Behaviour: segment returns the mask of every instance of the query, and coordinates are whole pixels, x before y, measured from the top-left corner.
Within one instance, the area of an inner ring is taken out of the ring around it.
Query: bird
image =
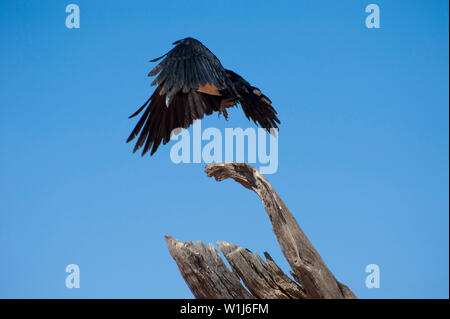
[[[169,143],[173,129],[187,129],[194,121],[216,112],[228,121],[228,114],[227,109],[240,104],[247,119],[272,133],[278,130],[279,119],[270,99],[257,88],[253,86],[238,74],[230,70],[224,68],[218,58],[205,46],[198,40],[188,37],[183,39],[173,42],[174,47],[164,55],[149,61],[154,62],[161,61],[149,72],[148,77],[156,76],[150,86],[158,86],[148,100],[134,113],[128,118],[133,118],[144,111],[128,138],[127,143],[139,136],[133,149],[133,153],[142,148],[142,157],[148,152],[152,155],[156,152],[161,143]]]

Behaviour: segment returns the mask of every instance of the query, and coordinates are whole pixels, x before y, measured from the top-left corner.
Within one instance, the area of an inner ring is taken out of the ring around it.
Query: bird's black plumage
[[[142,156],[151,149],[151,156],[155,153],[161,143],[166,144],[170,139],[171,132],[177,128],[188,128],[196,119],[200,119],[215,112],[223,113],[227,117],[226,109],[240,103],[247,118],[251,119],[265,129],[278,128],[279,121],[269,99],[257,88],[252,86],[240,76],[232,71],[224,69],[217,57],[198,40],[191,38],[186,38],[173,43],[175,47],[164,55],[150,62],[155,62],[163,59],[149,74],[149,76],[157,76],[151,85],[158,85],[153,94],[130,118],[134,117],[145,109],[143,114],[127,140],[129,142],[139,135],[133,152],[143,147]]]

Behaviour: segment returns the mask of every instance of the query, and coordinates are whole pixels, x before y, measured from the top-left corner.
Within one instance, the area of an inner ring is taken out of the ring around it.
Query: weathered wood
[[[196,298],[203,299],[252,299],[254,298],[241,284],[238,276],[227,267],[221,258],[216,248],[212,244],[208,248],[203,242],[197,242],[197,246],[192,242],[182,242],[169,236],[165,236],[169,251],[176,262],[183,278]]]
[[[267,252],[264,252],[264,255],[267,261],[267,264],[263,264],[265,268],[270,268],[270,272],[274,274],[273,276],[276,281],[278,286],[290,296],[296,299],[306,299],[306,293],[303,288],[302,288],[293,280],[286,275],[278,266]]]
[[[239,277],[235,274],[225,265],[216,248],[212,245],[207,246],[199,241],[196,246],[192,241],[184,243],[170,236],[164,236],[166,240],[169,251],[176,263],[186,283],[196,298],[203,299],[251,299],[255,298],[244,288],[239,280]]]
[[[280,268],[276,265],[268,253],[265,253],[267,263],[260,256],[233,244],[222,241],[217,244],[232,267],[231,271],[224,263],[215,247],[211,243],[208,248],[203,242],[198,241],[197,245],[192,242],[183,242],[169,236],[164,236],[171,254],[188,286],[196,298],[203,299],[214,299],[218,298],[227,299],[251,299],[255,298],[266,299],[305,299],[305,294],[301,287],[282,272]],[[240,283],[241,278],[248,290]]]
[[[220,181],[231,178],[238,182],[245,187],[256,192],[262,201],[271,221],[273,230],[280,245],[282,251],[292,269],[296,279],[305,291],[308,298],[356,298],[349,288],[344,285],[339,283],[325,264],[321,257],[303,232],[292,214],[272,186],[258,170],[244,163],[222,163],[208,165],[205,170],[208,176]]]
[[[279,267],[275,264],[270,256],[266,253],[266,258],[269,256],[268,260],[269,264],[264,261],[259,255],[251,253],[248,249],[244,249],[233,244],[222,241],[217,243],[222,252],[235,272],[237,273],[251,293],[257,298],[264,299],[302,299],[306,297],[301,287],[283,273]]]

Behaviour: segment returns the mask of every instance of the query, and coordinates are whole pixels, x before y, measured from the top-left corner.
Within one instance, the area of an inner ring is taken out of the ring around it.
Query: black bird
[[[160,57],[149,62],[154,62],[163,59],[148,75],[153,76],[158,75],[151,85],[157,85],[156,89],[150,98],[133,114],[129,118],[136,116],[145,109],[143,114],[126,142],[129,142],[140,134],[133,151],[134,153],[143,146],[142,156],[151,149],[151,156],[155,153],[162,141],[164,145],[170,141],[171,131],[177,128],[188,128],[194,120],[203,118],[205,114],[209,116],[213,112],[218,112],[228,118],[226,108],[240,104],[247,118],[252,120],[268,131],[272,128],[278,128],[279,120],[269,98],[263,94],[258,88],[252,86],[240,76],[231,70],[224,69],[217,57],[198,40],[189,37],[173,43],[175,47],[167,53]]]

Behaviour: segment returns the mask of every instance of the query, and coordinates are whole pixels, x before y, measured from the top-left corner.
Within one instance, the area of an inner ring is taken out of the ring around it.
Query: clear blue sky
[[[169,160],[170,144],[160,148],[154,157],[139,157],[125,141],[136,122],[127,118],[154,92],[146,75],[154,65],[148,61],[170,50],[172,42],[188,35],[199,39],[219,57],[224,66],[238,72],[272,99],[281,120],[278,172],[268,177],[334,274],[361,298],[448,298],[449,294],[449,84],[448,1],[438,1],[96,1],[74,1],[81,9],[81,29],[67,29],[65,8],[71,1],[2,1],[0,5],[0,97],[0,298],[192,298],[165,245],[164,234],[184,240],[229,241],[261,254],[267,250],[286,272],[289,268],[282,255],[259,197],[232,181],[217,183],[203,174],[204,164],[174,164]],[[240,110],[231,110],[229,123],[212,116],[201,123],[207,127],[252,127]],[[381,10],[381,29],[365,28],[365,6],[376,2]],[[65,266],[74,263],[81,268],[81,289],[65,288]],[[365,266],[374,263],[381,267],[381,288],[365,288]]]

